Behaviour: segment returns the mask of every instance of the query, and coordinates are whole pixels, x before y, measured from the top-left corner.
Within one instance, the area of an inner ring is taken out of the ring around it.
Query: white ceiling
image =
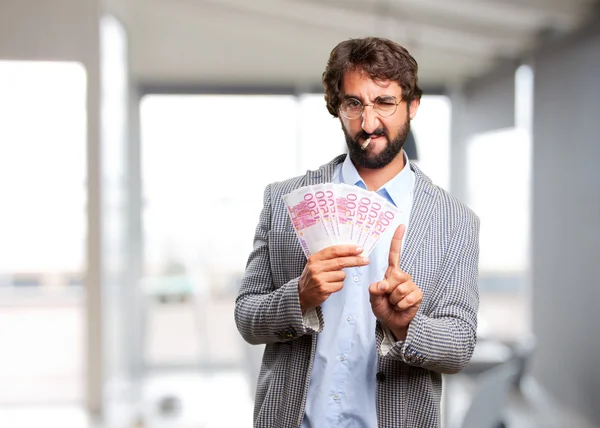
[[[129,34],[132,72],[142,83],[159,85],[220,86],[226,85],[245,86],[318,86],[331,49],[342,40],[371,35],[387,37],[406,46],[419,63],[421,87],[443,87],[483,74],[507,59],[515,59],[527,54],[538,42],[540,33],[566,34],[584,23],[597,10],[598,0],[148,0],[144,2],[132,0],[109,0],[108,9],[124,23]]]

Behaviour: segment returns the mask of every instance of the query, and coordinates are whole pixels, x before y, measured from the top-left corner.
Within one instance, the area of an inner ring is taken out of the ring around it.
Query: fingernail
[[[356,249],[357,252],[362,253],[363,249],[361,246],[357,246]]]
[[[384,292],[386,291],[387,287],[385,283],[381,282],[378,285],[378,287],[379,291]]]
[[[366,257],[362,257],[362,262],[366,264],[367,263],[369,263],[369,259]]]

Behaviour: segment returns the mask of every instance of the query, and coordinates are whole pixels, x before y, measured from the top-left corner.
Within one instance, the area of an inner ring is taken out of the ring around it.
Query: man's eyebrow
[[[360,97],[356,95],[349,94],[345,94],[343,97],[344,100],[351,99],[355,99],[359,101],[364,103],[364,100]],[[378,99],[391,99],[396,100],[396,96],[385,94],[383,94],[378,96],[374,99],[370,101],[373,102]]]

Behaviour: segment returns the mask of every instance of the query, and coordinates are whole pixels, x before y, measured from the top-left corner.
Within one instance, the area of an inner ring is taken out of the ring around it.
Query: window
[[[481,294],[479,325],[480,337],[490,336],[507,340],[520,340],[530,334],[531,327],[528,296],[529,288],[529,274],[531,174],[531,124],[533,89],[533,75],[530,67],[524,66],[518,69],[515,76],[515,127],[487,132],[474,136],[468,144],[467,161],[468,203],[481,218],[480,243],[479,283]]]
[[[83,324],[82,281],[84,262],[86,180],[86,72],[80,64],[71,63],[0,61],[0,182],[0,203],[2,207],[2,220],[0,224],[0,335],[4,340],[0,357],[0,404],[51,403],[83,400],[83,348],[85,341]]]

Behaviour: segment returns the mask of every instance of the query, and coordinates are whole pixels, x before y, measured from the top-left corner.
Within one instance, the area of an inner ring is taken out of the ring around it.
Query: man
[[[266,187],[263,208],[234,312],[237,326],[246,342],[266,345],[257,387],[254,420],[255,427],[278,428],[382,427],[423,428],[440,427],[441,373],[456,373],[468,363],[475,345],[478,301],[477,276],[479,220],[469,209],[433,183],[404,155],[402,148],[422,95],[417,83],[417,63],[404,48],[386,39],[368,38],[341,42],[331,53],[323,78],[327,108],[334,117],[339,117],[348,147],[348,156],[342,155],[315,171]],[[297,188],[326,182],[345,183],[375,191],[402,210],[401,226],[383,236],[367,260],[360,256],[362,249],[351,245],[334,245],[312,255],[306,261],[281,197]]]

